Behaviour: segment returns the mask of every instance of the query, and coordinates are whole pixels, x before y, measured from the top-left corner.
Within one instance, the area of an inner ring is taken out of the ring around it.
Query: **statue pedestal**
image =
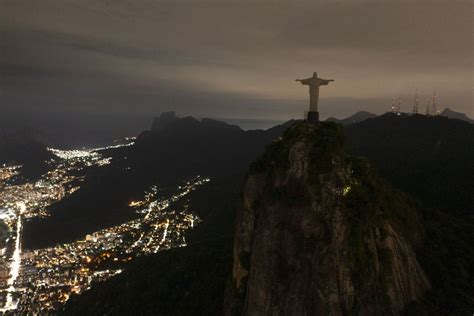
[[[307,120],[312,123],[319,123],[319,112],[313,111],[309,111],[307,114]]]

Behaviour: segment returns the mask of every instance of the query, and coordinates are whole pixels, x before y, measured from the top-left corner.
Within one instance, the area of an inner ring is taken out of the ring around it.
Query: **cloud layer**
[[[335,83],[323,88],[321,104],[323,116],[345,116],[360,108],[381,113],[389,107],[392,97],[403,96],[406,111],[411,107],[415,88],[426,100],[436,88],[440,104],[474,116],[472,97],[473,50],[472,1],[397,1],[257,1],[61,0],[2,0],[0,14],[0,96],[4,117],[21,117],[26,112],[41,115],[113,114],[152,115],[164,110],[173,109],[184,115],[224,117],[284,119],[301,115],[307,105],[307,91],[293,79],[309,76],[315,70],[323,77],[334,78]]]

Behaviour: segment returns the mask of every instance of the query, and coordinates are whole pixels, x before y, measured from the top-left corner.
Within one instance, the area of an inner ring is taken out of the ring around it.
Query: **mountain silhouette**
[[[377,115],[374,114],[366,111],[360,111],[344,119],[339,119],[332,117],[329,118],[325,121],[330,122],[335,122],[339,123],[343,125],[348,125],[361,122],[367,119],[376,117]]]
[[[181,119],[177,126],[171,125],[158,132],[147,131],[139,137],[136,145],[116,153],[113,164],[117,170],[125,160],[137,169],[130,176],[119,176],[107,182],[114,186],[114,182],[132,183],[128,190],[152,178],[175,174],[182,176],[195,172],[212,175],[210,184],[190,195],[190,206],[203,221],[194,229],[187,233],[187,247],[167,251],[132,262],[121,275],[97,285],[79,297],[73,297],[64,310],[65,314],[125,314],[129,313],[185,315],[190,314],[221,314],[225,303],[226,285],[231,277],[233,261],[232,255],[235,212],[243,195],[238,193],[250,162],[262,153],[264,145],[279,137],[293,122],[265,131],[254,131],[247,134],[230,126],[214,127],[192,119]],[[404,312],[411,314],[466,314],[472,310],[474,299],[465,293],[474,293],[472,280],[474,227],[472,216],[473,125],[457,120],[439,116],[429,117],[418,115],[394,115],[390,113],[345,127],[345,151],[352,156],[365,155],[374,167],[373,171],[382,182],[387,181],[395,191],[402,190],[409,196],[389,193],[394,201],[385,205],[387,210],[411,200],[410,209],[421,217],[419,221],[411,221],[412,212],[402,213],[403,208],[396,207],[402,236],[406,238],[414,233],[424,234],[422,243],[413,248],[420,266],[431,284],[431,288],[420,299],[405,306]],[[107,193],[97,188],[73,203],[79,205],[84,204],[100,195]],[[115,197],[130,196],[130,192],[116,192],[113,186],[107,194]],[[105,203],[98,208],[92,217],[102,212],[111,214]],[[366,192],[360,196],[360,201],[373,201],[373,196]],[[279,164],[271,164],[266,167],[278,169]],[[325,147],[315,158],[330,149]],[[121,154],[130,157],[121,161]],[[370,278],[361,278],[369,284]],[[186,170],[186,163],[193,166]],[[246,159],[244,164],[237,159]],[[82,207],[79,212],[87,211]]]
[[[303,121],[293,125],[252,164],[242,190],[241,206],[237,210],[234,243],[232,279],[226,315],[331,315],[356,314],[366,315],[399,314],[411,303],[420,299],[430,287],[429,281],[418,263],[413,248],[420,244],[423,234],[421,214],[407,196],[395,190],[379,179],[367,161],[347,154],[343,148],[344,138],[342,125],[326,122],[316,125]]]
[[[378,169],[382,175],[388,178],[395,186],[420,198],[426,205],[449,210],[453,212],[474,214],[474,177],[468,177],[467,174],[474,174],[474,126],[463,121],[439,116],[429,117],[421,115],[399,115],[388,113],[374,119],[370,119],[360,123],[347,126],[346,130],[348,150],[355,154],[368,157]]]
[[[0,135],[0,164],[15,165],[22,165],[21,171],[21,175],[27,179],[34,180],[40,177],[47,169],[46,161],[54,158],[53,154],[49,152],[44,144],[47,138],[43,136],[43,134],[36,130],[30,129],[22,129],[10,134]]]
[[[113,157],[111,164],[106,167],[89,169],[86,180],[78,191],[49,207],[51,216],[44,220],[33,219],[24,225],[29,232],[24,238],[24,248],[46,247],[59,243],[71,241],[88,233],[135,218],[136,214],[128,205],[131,200],[139,199],[148,188],[153,185],[168,186],[198,175],[206,176],[216,181],[223,179],[235,177],[236,181],[241,181],[248,166],[257,155],[262,152],[265,146],[280,135],[293,121],[265,130],[245,131],[236,126],[209,119],[198,120],[192,117],[178,118],[171,114],[166,114],[155,121],[151,130],[141,133],[133,146],[111,150],[108,154]]]
[[[451,109],[447,108],[440,113],[441,117],[442,116],[448,117],[449,118],[462,120],[468,122],[472,124],[474,124],[474,120],[469,118],[466,114],[458,112],[452,111]]]

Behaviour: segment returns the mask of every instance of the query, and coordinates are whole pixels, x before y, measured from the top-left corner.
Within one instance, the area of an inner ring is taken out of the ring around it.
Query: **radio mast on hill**
[[[399,96],[398,100],[397,109],[397,113],[400,114],[401,112],[401,108],[402,100],[400,96]]]
[[[427,102],[426,111],[426,115],[429,116],[430,114],[430,101],[428,98]]]
[[[391,111],[392,113],[396,113],[395,98],[394,96],[392,99]]]
[[[435,89],[433,94],[432,101],[432,111],[431,109],[432,115],[436,115],[440,114],[438,112],[436,98],[436,91]]]
[[[414,101],[413,114],[418,114],[419,110],[419,104],[418,100],[417,89],[416,89]]]

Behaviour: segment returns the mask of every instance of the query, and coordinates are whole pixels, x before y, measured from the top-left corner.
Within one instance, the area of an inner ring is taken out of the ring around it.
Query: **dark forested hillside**
[[[474,238],[474,125],[463,121],[439,116],[429,117],[418,115],[412,116],[388,114],[346,127],[347,146],[353,153],[366,156],[372,161],[382,175],[397,187],[417,198],[423,207],[426,236],[423,246],[418,250],[417,255],[423,268],[432,282],[432,291],[428,293],[421,306],[412,306],[410,311],[415,313],[422,311],[434,314],[445,314],[468,315],[474,308],[474,252],[471,245]]]
[[[219,315],[223,309],[225,289],[231,272],[232,258],[232,248],[235,207],[238,203],[242,176],[216,180],[190,193],[190,207],[202,219],[202,223],[193,230],[187,233],[187,246],[140,258],[129,265],[122,274],[107,281],[93,286],[91,290],[78,297],[73,297],[63,312],[66,315],[102,315],[106,314],[121,315]]]
[[[396,315],[401,313],[410,302],[418,301],[431,286],[420,266],[414,252],[423,238],[421,215],[415,203],[404,194],[395,190],[379,179],[367,160],[348,155],[343,148],[344,137],[342,125],[326,122],[316,125],[303,121],[291,126],[279,140],[274,142],[252,166],[244,183],[241,204],[237,212],[234,242],[232,284],[226,309],[226,315]]]
[[[67,242],[103,228],[119,224],[137,215],[128,205],[131,200],[139,199],[148,188],[153,185],[165,186],[174,185],[197,175],[210,177],[213,182],[223,177],[240,180],[248,165],[264,148],[267,144],[280,135],[291,122],[268,130],[245,131],[235,126],[209,119],[197,120],[191,117],[179,118],[165,114],[154,121],[152,130],[144,132],[138,136],[134,146],[111,150],[110,154],[113,158],[111,164],[102,168],[93,168],[89,170],[81,189],[50,207],[50,218],[28,221],[25,226],[29,233],[24,240],[24,247],[29,248],[47,247],[59,243]]]
[[[230,280],[232,235],[235,210],[238,204],[240,187],[246,167],[237,158],[252,161],[262,150],[238,137],[234,139],[234,132],[220,130],[222,138],[210,132],[219,123],[210,122],[209,126],[189,118],[180,122],[173,122],[158,133],[148,132],[142,135],[136,145],[127,150],[139,152],[133,161],[145,165],[141,172],[148,170],[148,166],[153,166],[150,177],[158,176],[163,169],[165,173],[187,173],[187,163],[191,163],[197,171],[213,173],[215,181],[193,193],[190,200],[204,221],[188,235],[189,247],[168,251],[144,258],[131,264],[123,274],[92,288],[88,293],[74,299],[66,306],[65,313],[73,315],[114,313],[118,314],[128,312],[134,307],[144,314],[188,315],[191,310],[193,314],[221,314],[226,281]],[[421,209],[425,236],[415,254],[433,287],[418,303],[409,304],[405,312],[409,314],[470,314],[474,308],[473,285],[474,254],[471,247],[474,229],[472,213],[474,140],[472,125],[461,121],[441,117],[399,116],[388,114],[345,127],[346,148],[351,154],[367,156],[380,175],[399,189],[404,191],[417,201],[417,208]],[[280,135],[284,128],[280,127],[265,136],[265,143]],[[181,125],[200,126],[200,130],[190,136]],[[168,170],[158,162],[169,161],[177,157],[176,163]],[[248,133],[248,139],[255,140],[263,131]],[[174,149],[178,156],[167,155],[163,146]],[[211,142],[212,146],[203,144],[198,140]],[[219,152],[226,155],[215,158]]]
[[[354,154],[368,157],[375,165],[383,176],[387,177],[394,185],[403,190],[411,193],[423,201],[426,206],[443,209],[462,214],[473,214],[474,210],[474,139],[474,126],[464,121],[439,116],[433,117],[428,117],[420,115],[397,115],[389,113],[374,119],[369,119],[361,123],[352,125],[346,127],[347,147]]]

